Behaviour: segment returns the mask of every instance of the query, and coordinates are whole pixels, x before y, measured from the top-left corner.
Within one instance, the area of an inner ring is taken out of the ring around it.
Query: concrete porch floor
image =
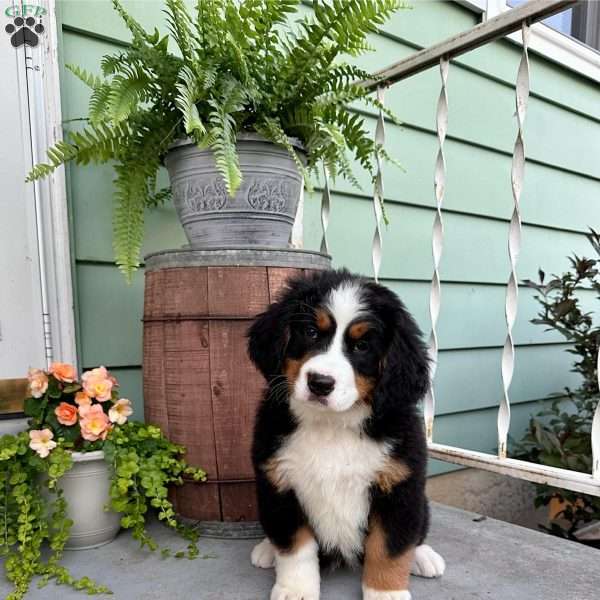
[[[600,551],[534,531],[441,505],[434,505],[429,543],[446,558],[447,570],[442,579],[430,580],[412,577],[413,600],[594,600],[600,598]],[[114,600],[267,600],[273,579],[273,570],[264,571],[251,566],[249,556],[255,540],[220,540],[203,537],[200,544],[201,554],[207,557],[192,560],[161,559],[159,555],[140,550],[130,535],[122,533],[114,542],[98,549],[66,553],[64,563],[76,577],[87,575],[111,587]],[[359,572],[338,571],[323,574],[321,600],[361,600]],[[75,600],[86,596],[73,590],[51,584],[40,591],[34,584],[27,598],[34,600]],[[161,525],[155,525],[152,532],[161,543],[177,548],[184,545]],[[3,580],[0,584],[0,595],[5,596],[8,591],[7,583]]]

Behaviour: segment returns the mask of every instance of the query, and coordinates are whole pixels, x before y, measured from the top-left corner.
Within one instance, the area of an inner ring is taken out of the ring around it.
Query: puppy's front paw
[[[276,583],[271,592],[270,600],[319,600],[319,594],[312,592],[304,592],[304,591],[283,586]]]
[[[408,590],[386,591],[375,590],[366,586],[363,586],[363,600],[411,600],[412,597],[410,592]]]
[[[268,538],[264,538],[261,542],[254,547],[251,554],[251,561],[253,566],[265,569],[273,568],[275,564],[275,549]]]
[[[415,552],[415,556],[411,572],[414,575],[430,578],[438,577],[442,576],[445,570],[445,562],[443,558],[428,545],[424,544],[417,547]]]

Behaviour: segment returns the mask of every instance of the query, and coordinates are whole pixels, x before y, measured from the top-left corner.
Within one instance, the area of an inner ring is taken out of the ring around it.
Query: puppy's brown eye
[[[354,352],[359,353],[364,353],[368,351],[369,349],[369,345],[367,341],[363,340],[357,340],[354,344],[353,348]]]
[[[319,337],[319,332],[316,327],[312,326],[307,326],[305,329],[305,336],[311,340],[315,340]]]

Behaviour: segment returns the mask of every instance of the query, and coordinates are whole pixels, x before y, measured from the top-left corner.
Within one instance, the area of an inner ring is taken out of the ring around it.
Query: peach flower
[[[65,383],[73,383],[77,378],[77,373],[74,366],[67,363],[55,362],[50,365],[49,373],[51,374],[58,380]]]
[[[100,403],[110,399],[114,383],[114,379],[109,374],[105,367],[102,366],[86,372],[82,375],[82,383],[85,393],[91,398],[96,398]]]
[[[125,424],[129,416],[133,415],[133,409],[130,400],[125,398],[121,398],[110,408],[108,414],[110,421],[119,425]]]
[[[99,439],[105,439],[107,434],[111,427],[108,417],[104,412],[101,405],[97,404],[89,406],[84,405],[79,407],[81,433],[84,439],[90,441],[95,441]]]
[[[80,391],[75,394],[74,400],[75,402],[78,406],[90,405],[91,403],[91,399],[84,391]]]
[[[45,393],[48,387],[48,379],[47,374],[43,371],[39,369],[35,369],[31,368],[28,372],[29,388],[32,397],[37,398],[41,398]]]
[[[65,402],[61,402],[55,409],[55,414],[60,424],[68,426],[74,425],[77,422],[78,416],[76,407],[72,405]]]
[[[40,430],[31,430],[29,433],[30,440],[29,447],[33,450],[37,452],[40,457],[44,458],[48,456],[51,450],[57,446],[56,442],[53,441],[53,434],[51,430],[47,428]]]

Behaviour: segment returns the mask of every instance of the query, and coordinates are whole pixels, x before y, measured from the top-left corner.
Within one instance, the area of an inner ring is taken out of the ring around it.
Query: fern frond
[[[164,204],[171,200],[172,196],[172,191],[170,185],[169,187],[165,187],[153,193],[149,194],[147,202],[147,205],[151,207],[156,207]]]
[[[65,64],[65,68],[66,68],[70,71],[79,79],[85,84],[92,89],[96,89],[101,86],[103,82],[102,78],[88,72],[84,69],[76,65],[70,64]]]
[[[61,141],[47,150],[48,163],[38,163],[32,168],[26,177],[25,181],[29,183],[36,180],[44,178],[50,175],[59,167],[75,157],[77,154],[78,149],[72,145]]]
[[[196,5],[196,17],[194,25],[197,31],[196,37],[198,44],[197,51],[201,58],[216,54],[220,47],[222,32],[227,29],[225,21],[222,14],[223,0],[197,0]]]
[[[214,141],[211,147],[215,156],[215,161],[217,168],[224,180],[228,194],[233,197],[241,184],[242,176],[236,149],[236,139],[234,126],[234,122],[230,115],[219,113],[211,113],[211,119],[213,123],[213,128],[211,132]]]
[[[214,129],[209,130],[206,134],[202,136],[196,141],[196,145],[202,150],[212,147],[215,143],[218,137],[217,133]]]
[[[144,214],[145,201],[147,193],[146,183],[143,172],[135,168],[129,168],[125,165],[117,165],[115,169],[117,174],[115,181],[115,203],[113,215],[113,246],[116,263],[128,282],[132,281],[133,272],[139,267],[141,246],[143,242]]]
[[[127,13],[119,0],[112,0],[113,6],[124,22],[126,26],[132,34],[134,39],[140,39],[147,40],[150,36],[142,26],[132,17]]]
[[[126,127],[109,128],[107,125],[91,126],[81,131],[76,131],[68,133],[68,141],[61,141],[47,150],[48,163],[41,163],[34,166],[27,176],[26,182],[30,182],[47,176],[60,166],[72,160],[80,164],[88,164],[89,162],[104,163],[117,157],[119,152],[119,142],[130,134]]]
[[[98,125],[110,119],[108,113],[110,104],[109,101],[111,90],[111,86],[109,83],[105,83],[93,90],[89,103],[89,119],[92,124]]]
[[[106,55],[102,57],[101,64],[101,69],[105,77],[114,74],[117,70],[119,66],[126,58],[122,53],[119,53],[114,55]]]
[[[144,91],[149,82],[148,78],[140,72],[135,75],[130,77],[119,75],[114,76],[111,82],[108,97],[107,113],[110,117],[113,123],[118,123],[126,119],[137,107],[140,101],[145,99]]]
[[[166,0],[167,10],[167,20],[169,29],[181,52],[185,61],[191,62],[194,58],[194,50],[195,48],[194,35],[192,31],[192,20],[184,0]]]
[[[367,34],[377,32],[377,26],[383,23],[395,11],[403,6],[402,2],[395,0],[332,0],[326,3],[313,2],[313,17],[305,17],[299,24],[299,33],[293,35],[288,60],[289,69],[284,77],[286,84],[290,86],[288,98],[294,98],[300,94],[305,82],[318,79],[323,70],[331,68],[332,62],[339,54],[357,55],[364,51]]]
[[[280,122],[275,117],[269,117],[264,119],[261,123],[257,123],[257,130],[268,139],[279,145],[283,146],[287,150],[303,177],[306,183],[308,189],[310,185],[310,180],[304,163],[300,158],[290,139],[285,132]]]
[[[177,106],[183,115],[185,132],[190,135],[196,140],[206,133],[206,129],[200,117],[196,104],[204,95],[204,86],[198,81],[197,74],[193,72],[187,65],[181,69],[180,76],[181,81],[177,85],[177,89],[179,93],[175,101]]]
[[[230,196],[234,196],[241,183],[242,177],[236,147],[236,123],[232,114],[242,110],[245,94],[244,90],[239,83],[232,79],[227,79],[224,83],[224,88],[218,100],[210,100],[209,103],[213,109],[208,117],[212,127],[210,133],[214,140],[211,147],[215,155],[215,163],[225,182],[227,190]]]

